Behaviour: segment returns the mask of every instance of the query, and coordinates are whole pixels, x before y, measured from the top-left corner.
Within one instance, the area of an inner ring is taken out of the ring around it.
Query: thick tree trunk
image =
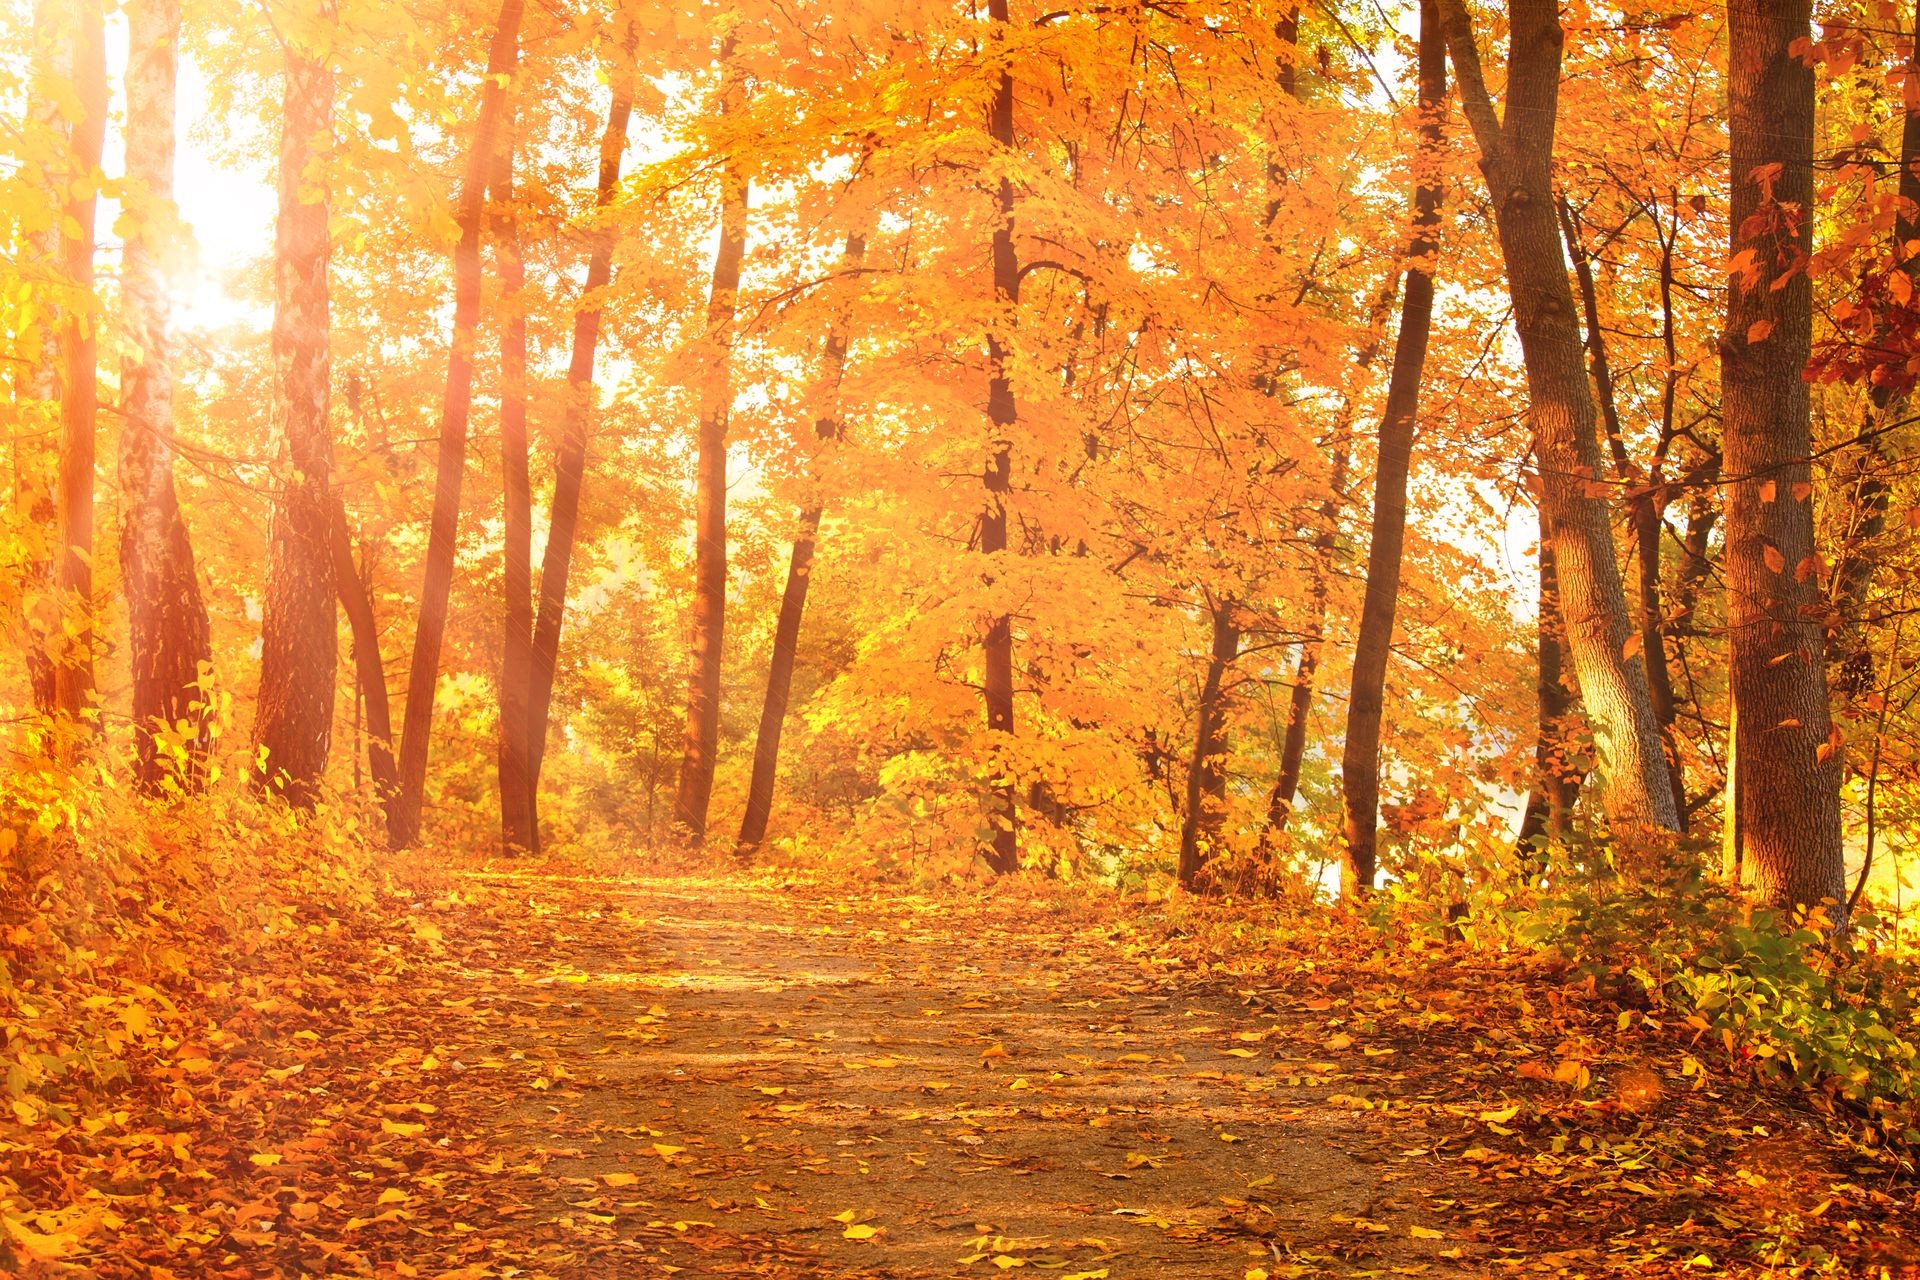
[[[1346,846],[1343,893],[1351,897],[1372,891],[1376,876],[1380,744],[1385,684],[1400,584],[1407,508],[1407,487],[1432,311],[1442,189],[1435,168],[1442,139],[1446,101],[1445,50],[1434,0],[1422,0],[1419,45],[1420,145],[1415,167],[1419,177],[1413,199],[1413,235],[1409,247],[1401,317],[1379,438],[1366,585],[1357,637],[1342,763]]]
[[[162,274],[166,245],[157,229],[166,225],[173,202],[177,52],[180,18],[178,0],[133,0],[128,10],[126,161],[131,201],[145,203],[145,215],[133,221],[123,252],[123,296],[136,351],[124,362],[122,378],[124,419],[119,450],[119,477],[124,511],[120,545],[123,589],[128,604],[136,783],[152,791],[173,768],[184,786],[196,786],[208,740],[204,724],[187,735],[185,760],[170,764],[156,748],[155,726],[170,731],[192,723],[201,664],[210,662],[209,621],[173,479],[173,380],[169,344],[169,307]]]
[[[810,581],[810,569],[823,506],[817,500],[800,513],[800,532],[794,541],[776,629],[766,693],[756,739],[748,798],[738,842],[738,854],[746,858],[764,841],[776,782],[779,748],[788,706],[800,628]],[[844,306],[833,315],[827,334],[817,393],[822,415],[816,420],[816,436],[823,449],[842,435],[838,398],[848,347],[848,312]],[[842,259],[849,269],[858,269],[865,255],[864,237],[850,233]]]
[[[1484,84],[1470,16],[1462,0],[1439,0],[1447,41],[1460,83],[1463,108],[1477,141],[1493,208],[1527,374],[1531,420],[1543,487],[1542,524],[1555,556],[1571,658],[1596,741],[1608,817],[1622,833],[1646,827],[1678,829],[1679,819],[1643,656],[1632,652],[1637,631],[1629,612],[1612,538],[1608,501],[1597,488],[1603,468],[1594,403],[1582,365],[1579,327],[1554,208],[1551,170],[1563,35],[1554,0],[1514,0],[1510,7],[1510,48],[1505,122],[1496,113]]]
[[[1240,636],[1233,601],[1221,600],[1209,606],[1211,643],[1196,714],[1195,744],[1187,769],[1186,798],[1176,873],[1182,888],[1195,889],[1200,871],[1212,854],[1224,816],[1226,698],[1223,691],[1226,674],[1238,655]]]
[[[482,90],[475,133],[465,163],[456,215],[460,235],[454,251],[455,302],[447,379],[441,404],[435,491],[399,753],[399,788],[388,810],[389,845],[404,848],[416,841],[420,826],[434,704],[452,580],[470,413],[476,337],[481,301],[481,245],[487,184],[494,171],[494,158],[507,91],[504,83],[514,69],[523,0],[502,0]]]
[[[377,796],[384,808],[397,788],[397,768],[393,752],[389,702],[377,624],[367,583],[362,580],[353,552],[351,537],[342,502],[336,493],[332,498],[329,546],[337,598],[350,623],[359,702],[365,709],[368,761]]]
[[[1813,535],[1808,388],[1803,376],[1811,349],[1811,287],[1806,268],[1813,216],[1814,74],[1792,48],[1811,34],[1808,0],[1730,0],[1728,11],[1733,274],[1722,353],[1722,415],[1727,485],[1726,544],[1732,699],[1737,715],[1734,749],[1738,763],[1736,856],[1747,884],[1761,900],[1783,907],[1846,901],[1839,798],[1841,751],[1831,738]]]
[[[279,197],[275,260],[276,307],[273,328],[272,433],[286,450],[270,528],[254,743],[266,753],[261,782],[282,786],[289,802],[306,808],[316,800],[329,754],[337,655],[332,550],[329,323],[329,193],[327,182],[334,109],[334,74],[325,61],[328,43],[314,30],[294,30],[287,34],[278,181]],[[332,27],[333,0],[318,0],[312,25]]]
[[[513,201],[513,143],[510,132],[502,146],[491,191],[496,259],[502,283],[501,307],[505,315],[502,337],[501,465],[503,484],[503,649],[499,684],[500,712],[498,763],[503,852],[537,852],[539,843],[529,765],[529,700],[531,691],[533,627],[531,548],[532,528],[527,379],[528,345],[524,292],[525,270]]]
[[[529,831],[537,832],[538,784],[544,756],[571,561],[587,458],[588,432],[595,398],[594,365],[601,320],[600,299],[611,279],[613,236],[607,228],[595,227],[580,305],[576,307],[561,438],[555,460],[555,481],[548,536],[543,557],[532,646],[526,745]],[[602,211],[611,203],[617,189],[632,105],[632,46],[627,43],[619,54],[606,128],[600,142],[595,211]]]
[[[737,296],[746,234],[748,183],[730,161],[723,171],[720,234],[707,307],[697,444],[695,584],[692,614],[691,661],[687,715],[675,807],[675,827],[694,845],[704,841],[718,747],[727,573],[726,491],[727,435],[732,399],[731,361]]]
[[[86,0],[76,6],[72,80],[81,113],[71,126],[69,189],[63,219],[62,259],[67,282],[74,291],[75,305],[62,322],[61,439],[57,494],[59,541],[54,580],[62,611],[71,619],[68,642],[54,666],[54,703],[56,711],[76,725],[90,710],[94,687],[92,564],[95,493],[97,392],[97,315],[92,308],[98,179],[108,109],[103,17],[98,0]]]
[[[1005,501],[1011,490],[1011,449],[1019,418],[1008,370],[1007,334],[1017,323],[1019,273],[1013,238],[1015,197],[1010,177],[1001,176],[997,196],[998,216],[992,238],[991,256],[993,293],[1001,313],[987,340],[989,367],[988,416],[993,435],[983,480],[987,503],[980,519],[979,547],[988,562],[982,578],[991,587],[997,564],[991,557],[1007,554],[1008,513]],[[989,732],[1010,743],[1014,730],[1014,691],[1011,617],[1003,612],[988,619],[983,638],[983,698]],[[1010,778],[994,787],[993,835],[985,855],[989,867],[1000,875],[1018,870],[1018,816],[1014,786]],[[1013,85],[1010,66],[1002,65],[989,111],[989,134],[1000,149],[1010,152],[1013,146]],[[988,11],[994,32],[994,46],[1005,59],[1005,40],[1009,25],[1007,0],[989,0]]]
[[[1552,550],[1543,539],[1539,547],[1539,590],[1537,612],[1537,725],[1535,751],[1535,778],[1516,843],[1523,860],[1538,866],[1547,848],[1566,839],[1582,779],[1567,756],[1568,722],[1576,706],[1565,679],[1563,630]]]

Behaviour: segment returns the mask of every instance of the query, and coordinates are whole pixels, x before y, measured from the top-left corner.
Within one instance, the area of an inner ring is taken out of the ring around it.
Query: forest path
[[[445,1094],[453,1123],[484,1135],[497,1175],[460,1251],[476,1277],[513,1265],[551,1276],[690,1275],[925,1276],[994,1275],[1017,1268],[1077,1277],[1209,1277],[1481,1273],[1484,1252],[1444,1216],[1462,1211],[1417,1127],[1367,1110],[1353,1095],[1391,1087],[1391,1049],[1330,1048],[1320,1019],[1249,993],[1173,980],[1151,962],[1130,958],[1113,936],[1044,904],[886,898],[846,904],[824,894],[729,878],[593,880],[490,874],[473,886],[522,907],[539,927],[511,939],[449,924],[468,995],[432,1036],[461,1076]]]

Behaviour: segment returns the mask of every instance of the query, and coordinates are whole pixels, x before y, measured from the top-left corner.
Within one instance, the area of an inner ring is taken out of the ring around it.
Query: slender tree
[[[1538,864],[1546,847],[1564,839],[1570,827],[1582,777],[1568,757],[1567,723],[1576,706],[1565,676],[1564,639],[1551,546],[1543,539],[1539,545],[1539,581],[1536,618],[1537,671],[1536,693],[1537,721],[1535,748],[1535,776],[1515,844],[1528,864]]]
[[[763,708],[757,732],[749,794],[738,842],[739,855],[746,857],[764,841],[777,775],[779,748],[788,706],[800,630],[811,578],[811,566],[824,507],[817,497],[800,512],[800,528],[793,544],[776,629]],[[838,400],[848,347],[848,307],[843,304],[835,311],[829,323],[815,398],[822,411],[815,425],[816,437],[822,449],[841,438],[843,429]],[[858,271],[865,254],[865,238],[856,232],[847,236],[842,266]]]
[[[1555,0],[1512,0],[1504,119],[1495,109],[1482,73],[1472,20],[1463,0],[1438,0],[1446,41],[1459,82],[1462,108],[1478,145],[1506,270],[1528,383],[1530,417],[1541,476],[1543,533],[1552,544],[1571,659],[1595,738],[1608,817],[1620,828],[1678,828],[1679,820],[1643,656],[1639,654],[1612,538],[1609,505],[1600,487],[1603,470],[1594,402],[1581,359],[1581,338],[1552,194],[1552,162],[1563,40]]]
[[[156,728],[191,723],[201,666],[211,661],[209,623],[187,530],[175,492],[172,464],[174,433],[168,303],[161,272],[172,222],[177,52],[180,18],[178,0],[133,0],[128,9],[126,160],[128,178],[144,207],[132,205],[123,254],[123,293],[135,347],[122,372],[124,419],[120,440],[119,476],[124,508],[120,542],[123,589],[128,605],[137,781],[147,789],[159,786],[168,764],[156,748]],[[208,741],[204,727],[190,732],[184,781],[194,783]]]
[[[1728,7],[1732,281],[1722,350],[1722,425],[1727,485],[1726,556],[1737,827],[1732,853],[1742,880],[1760,899],[1779,906],[1804,906],[1830,899],[1842,911],[1846,898],[1839,795],[1841,754],[1829,717],[1813,533],[1809,391],[1803,376],[1811,351],[1812,293],[1807,267],[1813,215],[1814,72],[1793,46],[1811,37],[1809,0],[1730,0]]]
[[[1015,197],[1011,177],[1003,171],[998,183],[991,251],[992,288],[1001,316],[987,334],[989,375],[988,414],[992,435],[983,478],[985,505],[980,518],[978,546],[988,561],[983,578],[990,587],[998,567],[993,557],[1009,553],[1007,497],[1011,490],[1013,438],[1018,428],[1018,408],[1009,373],[1008,333],[1016,322],[1020,276],[1014,241]],[[989,732],[1007,740],[1014,732],[1013,640],[1010,614],[1000,613],[987,618],[983,641],[983,698]],[[1002,153],[1010,156],[1014,149],[1013,82],[1007,47],[1009,16],[1007,0],[987,0],[994,46],[1001,63],[988,113],[989,135]],[[1014,786],[1010,778],[996,785],[994,831],[985,857],[990,868],[1001,875],[1018,869],[1018,818]]]
[[[1200,871],[1210,856],[1224,815],[1227,699],[1224,680],[1237,655],[1241,633],[1232,600],[1209,600],[1210,647],[1196,712],[1195,743],[1187,771],[1186,796],[1176,874],[1182,888],[1195,889]]]
[[[500,422],[503,495],[503,645],[500,678],[500,736],[497,755],[503,850],[537,851],[539,843],[529,768],[529,700],[531,695],[533,627],[531,556],[532,512],[527,416],[528,341],[525,308],[525,269],[514,205],[513,99],[509,99],[507,134],[499,149],[490,195],[497,267],[501,280],[501,309],[504,315],[501,343],[502,376]]]
[[[590,232],[591,247],[581,299],[575,311],[562,433],[555,460],[555,479],[548,535],[543,558],[532,646],[526,747],[529,831],[537,832],[537,790],[544,754],[571,561],[587,459],[588,434],[594,402],[594,364],[601,322],[601,299],[612,277],[613,230],[599,221]],[[613,91],[605,130],[600,141],[595,211],[603,215],[616,194],[632,106],[633,36],[625,33],[612,78]]]
[[[76,6],[73,44],[73,83],[81,114],[71,123],[71,169],[63,220],[62,259],[76,302],[62,318],[61,440],[57,492],[59,543],[54,580],[63,611],[70,611],[72,639],[54,667],[54,706],[59,713],[76,723],[88,710],[94,688],[92,569],[96,469],[97,365],[96,317],[89,304],[94,289],[98,187],[108,99],[103,13],[98,0],[85,0]]]
[[[1435,0],[1421,0],[1418,56],[1420,127],[1411,235],[1400,321],[1379,437],[1365,594],[1357,635],[1342,764],[1345,814],[1346,860],[1343,890],[1351,896],[1372,890],[1376,872],[1380,743],[1385,681],[1400,585],[1407,506],[1407,485],[1434,299],[1434,260],[1438,250],[1441,179],[1437,171],[1446,106],[1445,50]]]
[[[333,495],[329,540],[334,584],[339,605],[349,621],[357,687],[365,713],[368,761],[376,795],[385,806],[397,790],[398,776],[393,751],[389,699],[371,593],[354,556],[352,540],[343,503],[337,493]]]
[[[486,196],[507,95],[506,85],[515,64],[523,0],[502,0],[482,87],[475,132],[466,159],[456,213],[459,236],[454,252],[455,301],[448,373],[441,405],[435,491],[399,753],[399,788],[388,809],[388,839],[395,848],[410,846],[419,835],[435,696],[452,580],[471,405],[475,344],[481,304],[481,246]]]
[[[290,803],[309,807],[316,798],[329,754],[337,652],[332,527],[329,325],[330,191],[327,170],[333,126],[335,80],[329,63],[335,16],[334,0],[316,0],[311,7],[289,16],[282,34],[284,73],[274,271],[276,303],[272,334],[273,374],[270,412],[273,435],[283,451],[270,530],[255,744],[265,755],[262,781],[281,784]]]
[[[674,815],[675,827],[695,845],[704,840],[718,746],[727,567],[726,488],[727,434],[733,394],[731,364],[737,296],[746,234],[748,183],[736,160],[728,159],[721,172],[720,236],[713,268],[701,350],[700,415],[697,435],[695,572],[688,707]]]

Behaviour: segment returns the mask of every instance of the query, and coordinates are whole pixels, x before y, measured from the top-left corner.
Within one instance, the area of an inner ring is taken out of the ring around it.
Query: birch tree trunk
[[[1347,897],[1371,892],[1376,877],[1380,747],[1385,681],[1400,586],[1407,506],[1407,488],[1434,297],[1434,263],[1438,250],[1441,186],[1437,171],[1446,107],[1445,51],[1435,0],[1422,0],[1418,58],[1421,118],[1413,222],[1399,326],[1378,446],[1366,585],[1357,635],[1342,764],[1346,855],[1342,886]]]
[[[59,540],[55,564],[55,585],[70,637],[54,665],[54,708],[74,726],[89,712],[94,688],[92,569],[96,467],[97,370],[97,314],[94,307],[97,196],[108,103],[103,17],[99,0],[85,0],[76,6],[72,74],[81,114],[71,124],[70,168],[61,247],[64,273],[75,300],[62,322],[61,439],[56,500]]]
[[[1807,263],[1813,217],[1814,73],[1791,47],[1811,35],[1808,0],[1730,0],[1728,5],[1732,260],[1727,329],[1722,341],[1722,422],[1727,482],[1726,557],[1732,698],[1735,711],[1737,841],[1734,855],[1745,883],[1762,900],[1777,906],[1808,906],[1830,898],[1841,911],[1846,900],[1839,795],[1842,754],[1830,724],[1813,534],[1809,392],[1803,375],[1811,349],[1812,309]]]
[[[332,522],[330,409],[329,175],[335,82],[329,63],[335,16],[333,0],[318,0],[284,36],[285,73],[278,178],[279,211],[276,227],[271,432],[283,452],[270,528],[259,690],[253,740],[266,754],[261,782],[281,787],[288,802],[307,808],[316,800],[329,755],[337,655],[331,527]]]
[[[777,777],[779,748],[788,707],[798,639],[811,577],[810,570],[823,508],[817,499],[800,513],[800,532],[794,541],[775,634],[766,693],[756,739],[749,793],[738,842],[738,853],[745,858],[764,841]],[[816,436],[822,449],[841,438],[843,430],[838,400],[848,346],[848,309],[842,304],[829,323],[816,396],[823,412],[816,423]],[[860,234],[849,234],[843,255],[843,266],[856,270],[864,259],[865,241]]]
[[[119,453],[119,478],[124,510],[120,547],[123,590],[128,604],[136,783],[148,790],[159,788],[170,764],[156,748],[155,728],[191,725],[201,665],[210,661],[209,621],[173,479],[173,379],[169,340],[169,306],[161,270],[173,238],[166,230],[174,218],[175,105],[180,14],[177,0],[133,0],[128,9],[126,160],[131,218],[123,253],[123,296],[136,352],[124,361],[122,376],[123,422]],[[205,724],[189,731],[180,780],[196,786],[208,741]]]
[[[486,197],[506,96],[505,81],[515,66],[522,0],[502,0],[483,84],[475,132],[465,163],[456,215],[460,235],[454,251],[455,301],[448,374],[441,406],[434,500],[398,759],[399,788],[388,810],[388,841],[393,848],[409,847],[419,835],[434,702],[452,581],[471,404],[474,350],[481,303],[481,245]]]
[[[695,585],[692,615],[691,666],[687,715],[675,807],[675,827],[693,844],[704,842],[718,745],[727,573],[726,495],[727,435],[732,398],[731,359],[737,298],[746,232],[748,181],[731,160],[721,174],[720,237],[712,275],[703,341],[700,416],[697,439]]]
[[[1644,828],[1678,829],[1679,821],[1643,655],[1639,653],[1612,537],[1594,402],[1582,364],[1580,334],[1553,200],[1551,171],[1563,36],[1554,0],[1514,0],[1509,9],[1510,44],[1504,121],[1496,112],[1483,78],[1470,15],[1461,0],[1438,0],[1446,39],[1460,85],[1463,109],[1478,145],[1506,270],[1527,376],[1531,420],[1542,481],[1543,532],[1555,554],[1569,653],[1596,741],[1607,817],[1622,834]]]

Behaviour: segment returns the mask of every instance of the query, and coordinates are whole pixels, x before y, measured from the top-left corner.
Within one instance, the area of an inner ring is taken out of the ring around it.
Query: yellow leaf
[[[426,1128],[425,1123],[401,1122],[383,1118],[381,1125],[383,1132],[394,1135],[407,1137],[416,1136],[424,1132]]]
[[[277,1153],[256,1153],[249,1156],[250,1163],[263,1168],[271,1167],[282,1162],[283,1157]]]
[[[873,1238],[879,1234],[879,1229],[866,1224],[852,1224],[847,1226],[843,1233],[844,1238],[856,1240],[865,1240]]]
[[[668,1159],[685,1151],[685,1147],[659,1143],[653,1143],[652,1150],[664,1159]]]
[[[610,1187],[628,1187],[636,1185],[639,1180],[636,1174],[628,1172],[613,1172],[600,1175],[602,1181]]]
[[[1503,1109],[1483,1112],[1479,1114],[1478,1119],[1486,1123],[1505,1123],[1515,1118],[1521,1109],[1520,1104],[1516,1103]]]
[[[1442,1231],[1417,1225],[1411,1225],[1409,1229],[1411,1237],[1418,1239],[1444,1239],[1446,1234]]]

